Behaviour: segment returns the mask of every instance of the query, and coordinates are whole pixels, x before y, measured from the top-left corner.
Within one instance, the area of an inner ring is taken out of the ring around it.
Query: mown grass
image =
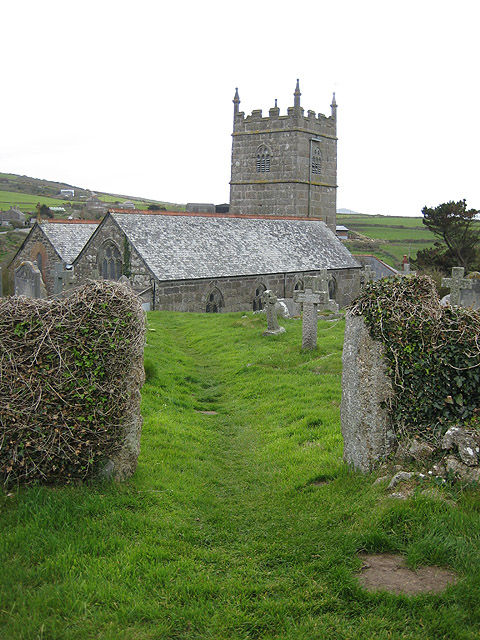
[[[319,322],[319,348],[312,352],[301,352],[301,323],[297,320],[285,321],[286,335],[263,338],[264,317],[250,314],[204,315],[150,312],[145,360],[148,379],[142,393],[144,422],[142,450],[136,475],[125,484],[19,490],[1,498],[0,639],[63,639],[94,638],[105,640],[196,639],[436,639],[478,639],[480,630],[480,501],[477,491],[450,490],[451,505],[418,495],[404,502],[393,501],[371,477],[352,473],[343,465],[339,415],[343,322]],[[411,597],[367,593],[360,588],[354,573],[360,568],[359,550],[403,552],[411,566],[435,563],[456,569],[461,580],[442,594]]]

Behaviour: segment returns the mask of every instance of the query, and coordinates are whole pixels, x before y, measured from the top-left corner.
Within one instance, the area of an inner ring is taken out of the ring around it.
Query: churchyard
[[[384,482],[374,483],[385,471],[380,469],[370,474],[353,473],[343,462],[340,414],[344,320],[318,322],[316,349],[302,349],[302,320],[279,320],[286,332],[265,338],[265,314],[191,314],[150,312],[145,350],[146,382],[142,390],[143,431],[137,472],[125,483],[11,489],[1,495],[0,637],[11,639],[58,639],[147,640],[160,638],[261,639],[474,639],[480,634],[480,496],[477,488],[427,478],[414,484],[408,500],[393,499]],[[359,584],[363,553],[400,553],[412,569],[434,565],[455,571],[458,581],[441,593],[410,596],[364,590]]]

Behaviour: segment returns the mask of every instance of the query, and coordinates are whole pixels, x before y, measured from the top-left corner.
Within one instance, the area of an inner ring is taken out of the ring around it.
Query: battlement
[[[323,135],[331,137],[336,137],[336,119],[314,111],[310,110],[304,116],[304,111],[302,108],[300,116],[295,113],[293,107],[289,107],[286,115],[280,115],[280,109],[276,108],[270,108],[268,116],[264,117],[261,110],[253,110],[251,115],[247,116],[242,112],[235,114],[233,134],[258,132],[267,131],[284,131],[296,129],[308,131],[316,135]]]
[[[275,132],[273,131],[301,130],[308,131],[315,135],[323,135],[336,138],[336,111],[337,107],[334,93],[331,107],[332,111],[330,117],[322,113],[317,113],[313,110],[308,110],[306,116],[304,110],[300,105],[300,94],[298,80],[295,94],[295,106],[287,108],[287,115],[281,115],[275,100],[275,106],[269,109],[268,116],[264,116],[261,109],[252,110],[251,115],[245,116],[245,112],[239,111],[240,100],[237,88],[234,100],[234,125],[233,134],[252,133],[266,131]]]

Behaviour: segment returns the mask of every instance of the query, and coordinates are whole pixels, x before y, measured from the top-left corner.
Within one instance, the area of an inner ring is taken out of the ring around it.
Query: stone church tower
[[[322,219],[335,233],[336,219],[336,175],[337,159],[336,110],[335,93],[332,101],[330,117],[309,110],[306,116],[300,104],[300,87],[297,79],[293,107],[288,108],[287,115],[281,116],[277,105],[269,110],[269,117],[262,117],[262,110],[255,110],[247,117],[239,110],[240,100],[237,88],[234,99],[234,118],[231,173],[230,212],[247,215],[289,216]]]

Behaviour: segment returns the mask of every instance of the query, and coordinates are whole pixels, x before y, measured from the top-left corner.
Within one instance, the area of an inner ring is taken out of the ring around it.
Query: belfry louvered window
[[[267,147],[263,146],[257,150],[256,163],[256,172],[270,172],[270,162],[271,156],[270,152]]]
[[[320,149],[316,148],[313,152],[312,159],[312,174],[320,175],[322,171],[322,158]]]

